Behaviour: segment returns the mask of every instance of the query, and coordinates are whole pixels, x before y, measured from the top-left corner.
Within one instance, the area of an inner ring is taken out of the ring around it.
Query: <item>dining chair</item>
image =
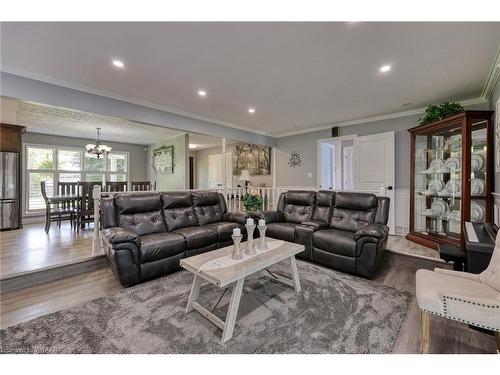
[[[102,183],[98,182],[78,182],[77,196],[78,196],[77,204],[76,225],[77,232],[85,227],[85,225],[94,221],[94,205],[93,192],[94,186],[101,186],[102,188]]]
[[[431,314],[465,323],[477,327],[495,332],[497,350],[500,354],[500,230],[496,238],[494,250],[489,264],[486,270],[479,274],[475,274],[453,270],[437,268],[433,271],[427,270],[417,270],[416,275],[416,292],[417,304],[421,311],[422,329],[422,353],[428,353],[430,344],[430,318]]]
[[[45,229],[46,233],[49,233],[51,224],[51,222],[57,222],[58,227],[60,227],[62,221],[69,220],[72,228],[74,223],[75,215],[75,211],[64,206],[62,204],[60,200],[57,200],[47,194],[47,186],[46,181],[41,181],[41,193],[45,203],[46,209],[46,220]]]
[[[132,181],[131,183],[132,191],[143,191],[156,190],[156,182],[154,182],[153,187],[151,190],[152,185],[150,181]]]
[[[77,210],[77,206],[78,182],[58,182],[57,193],[58,195],[63,196],[74,197],[74,199],[62,200],[61,203],[61,207],[73,213],[74,218],[76,218]],[[72,219],[71,223],[72,227],[76,221]]]
[[[105,184],[105,191],[108,192],[123,192],[127,191],[127,181],[118,181],[120,182],[112,181],[106,181]]]

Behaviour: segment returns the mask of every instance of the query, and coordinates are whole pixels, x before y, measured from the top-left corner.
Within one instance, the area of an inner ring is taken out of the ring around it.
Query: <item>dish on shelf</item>
[[[479,178],[475,178],[471,180],[471,195],[476,196],[483,195],[485,190],[486,185],[484,180]]]
[[[445,166],[444,166],[438,170],[436,170],[436,173],[450,173],[450,169]]]
[[[472,153],[471,156],[471,167],[472,171],[477,172],[481,170],[484,164],[484,159],[481,154],[476,153]]]
[[[449,207],[447,203],[444,201],[440,199],[435,199],[431,206],[431,210],[433,214],[433,215],[442,216],[447,212],[449,211]]]
[[[428,191],[432,193],[432,194],[436,194],[440,191],[442,191],[445,187],[445,185],[443,181],[438,179],[433,179],[435,180],[431,180],[428,185]]]
[[[452,221],[460,221],[461,219],[461,211],[459,210],[453,210],[449,212],[448,219]]]
[[[474,222],[483,222],[484,220],[485,208],[483,204],[479,202],[471,202],[471,221]]]
[[[456,195],[460,194],[461,187],[460,182],[459,180],[450,180],[446,183],[445,187],[446,191],[451,195]]]
[[[431,169],[435,171],[440,170],[444,165],[444,161],[440,158],[436,158],[432,160],[429,166],[429,169]]]
[[[444,163],[444,167],[450,170],[454,169],[455,170],[459,170],[461,166],[461,162],[459,158],[455,157],[451,157],[447,159],[446,160]]]

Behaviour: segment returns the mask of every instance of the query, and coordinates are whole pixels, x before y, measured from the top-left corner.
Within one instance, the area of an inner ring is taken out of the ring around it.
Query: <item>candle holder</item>
[[[234,243],[233,250],[231,257],[231,259],[235,260],[239,260],[243,259],[243,252],[240,245],[241,241],[243,236],[241,235],[237,236],[233,235],[231,236],[232,238]]]
[[[253,236],[254,231],[256,226],[255,224],[251,225],[246,223],[245,228],[246,226],[247,236],[247,241],[245,253],[247,255],[255,255],[256,253]]]
[[[268,249],[268,248],[265,236],[267,225],[261,226],[259,225],[258,227],[260,235],[259,241],[257,249],[261,251],[269,250]]]

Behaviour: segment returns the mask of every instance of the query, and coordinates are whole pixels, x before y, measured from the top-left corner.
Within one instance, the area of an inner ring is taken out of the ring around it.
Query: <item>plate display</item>
[[[471,202],[471,221],[474,222],[483,222],[484,218],[485,210],[485,208],[483,204],[479,202]]]
[[[448,204],[444,201],[440,199],[436,199],[432,204],[431,206],[431,210],[434,215],[442,215],[446,213],[449,209],[449,208]]]
[[[443,181],[441,180],[435,179],[431,181],[430,181],[428,185],[428,191],[429,191],[434,194],[436,194],[444,189],[445,185]]]
[[[450,180],[446,183],[446,187],[445,187],[447,192],[452,195],[456,195],[460,194],[461,187],[460,180]]]
[[[429,168],[435,171],[440,170],[444,165],[444,161],[440,158],[436,158],[432,160],[429,166]]]
[[[471,169],[475,172],[477,172],[481,170],[484,164],[484,159],[481,154],[473,153],[471,155]]]
[[[455,157],[451,157],[445,160],[444,167],[450,170],[452,169],[459,170],[461,166],[461,162],[459,158]]]
[[[474,196],[479,196],[484,194],[485,188],[486,187],[485,182],[483,179],[477,178],[475,178],[471,180],[471,194]]]

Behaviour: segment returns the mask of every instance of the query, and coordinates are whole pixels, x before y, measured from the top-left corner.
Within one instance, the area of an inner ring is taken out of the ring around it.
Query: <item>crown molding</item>
[[[77,84],[67,81],[56,79],[52,77],[30,72],[24,70],[11,67],[12,66],[2,65],[0,71],[6,73],[47,83],[96,95],[129,103],[178,115],[227,127],[256,134],[272,137],[274,137],[267,132],[235,124],[209,118],[178,110],[165,106],[159,105],[145,101],[135,99],[125,96],[118,95],[104,91],[94,89],[84,85]]]
[[[486,100],[489,100],[493,90],[495,87],[500,76],[500,44],[498,48],[487,78],[482,92],[481,97]]]
[[[361,124],[379,121],[381,121],[411,116],[424,113],[427,108],[423,107],[417,109],[399,112],[392,113],[364,118],[328,124],[316,126],[311,128],[307,128],[294,131],[286,132],[274,135],[276,138],[280,138],[294,135],[298,135],[307,133],[329,129],[333,127],[342,127]],[[458,103],[465,107],[473,105],[482,104],[486,103],[489,100],[480,97],[458,101]]]

